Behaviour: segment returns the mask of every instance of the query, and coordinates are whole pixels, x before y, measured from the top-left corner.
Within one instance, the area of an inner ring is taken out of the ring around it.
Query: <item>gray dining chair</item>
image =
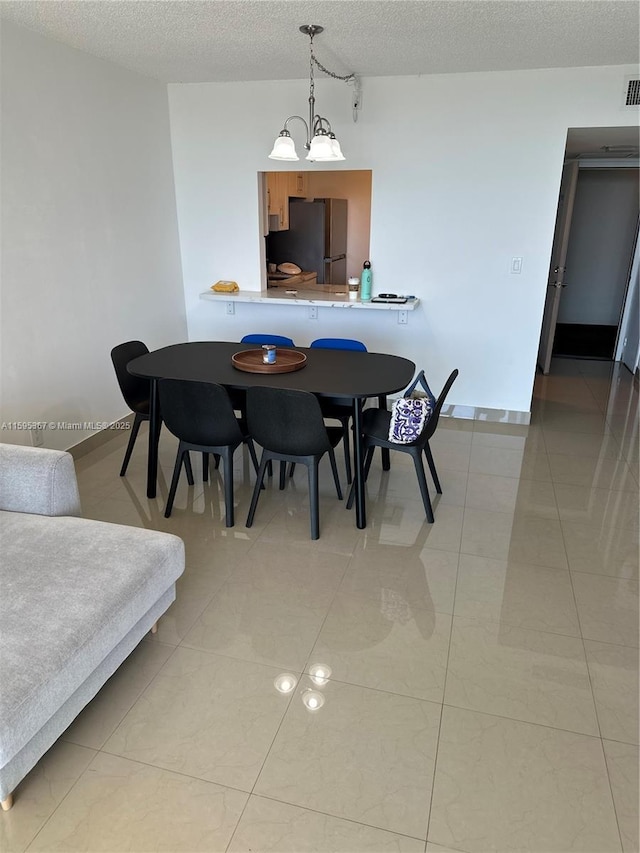
[[[195,450],[207,455],[211,454],[223,460],[223,474],[224,478],[226,527],[234,527],[233,453],[244,442],[248,448],[254,467],[258,471],[257,459],[252,440],[247,432],[243,421],[236,418],[231,402],[224,387],[216,384],[187,380],[162,379],[157,383],[163,420],[170,432],[179,439],[179,443],[172,480],[165,510],[165,517],[170,517],[182,467],[184,463],[189,478],[187,463],[190,451]]]
[[[150,415],[149,410],[150,385],[149,380],[138,378],[127,372],[127,366],[133,359],[150,352],[144,342],[133,340],[115,346],[111,351],[111,358],[120,390],[127,405],[134,415],[134,420],[120,472],[121,477],[125,476],[139,431],[141,424],[149,419]]]
[[[267,466],[274,461],[281,461],[280,489],[285,488],[284,467],[287,462],[304,464],[307,468],[310,505],[311,540],[319,539],[319,507],[318,464],[324,455],[328,453],[338,498],[342,501],[342,493],[335,459],[334,448],[343,435],[340,427],[325,427],[321,409],[317,398],[311,392],[255,386],[247,389],[247,422],[249,434],[263,449],[246,525],[252,526]]]
[[[459,372],[456,368],[449,376],[435,403],[434,409],[415,440],[405,444],[391,441],[389,437],[392,413],[387,410],[376,408],[365,410],[363,417],[363,444],[366,451],[364,470],[364,478],[366,482],[370,469],[375,447],[406,453],[411,456],[415,468],[426,516],[429,523],[434,523],[434,516],[422,460],[423,453],[426,458],[438,494],[443,494],[429,442],[436,430],[441,410],[449,391]],[[347,508],[350,509],[353,503],[355,492],[353,485],[347,499]]]

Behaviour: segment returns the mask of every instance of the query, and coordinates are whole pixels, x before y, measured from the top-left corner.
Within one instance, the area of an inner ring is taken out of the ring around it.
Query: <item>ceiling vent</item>
[[[640,106],[640,79],[627,78],[626,82],[625,99],[624,103],[626,107],[635,107]]]

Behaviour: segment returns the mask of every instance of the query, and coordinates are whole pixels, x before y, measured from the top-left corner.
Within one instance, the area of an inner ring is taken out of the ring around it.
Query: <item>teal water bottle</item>
[[[364,262],[362,275],[361,278],[361,282],[360,295],[361,301],[368,301],[371,299],[372,289],[372,275],[371,264],[368,260]]]

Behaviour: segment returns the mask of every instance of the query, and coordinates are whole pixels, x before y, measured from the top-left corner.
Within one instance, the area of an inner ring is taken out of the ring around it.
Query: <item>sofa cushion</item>
[[[49,516],[81,516],[81,509],[73,457],[67,452],[48,449],[12,445],[0,443],[0,510],[38,514]]]
[[[0,768],[11,759],[88,676],[167,589],[171,587],[184,569],[184,544],[178,537],[165,533],[71,517],[48,517],[0,511],[0,537],[3,553],[0,565],[2,653],[0,657]]]

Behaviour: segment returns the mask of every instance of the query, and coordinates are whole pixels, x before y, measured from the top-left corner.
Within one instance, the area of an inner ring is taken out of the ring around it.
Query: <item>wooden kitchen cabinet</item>
[[[267,181],[267,197],[269,220],[269,231],[275,231],[288,230],[289,226],[289,173],[285,172],[282,173],[270,172],[266,173]]]
[[[293,172],[287,173],[289,181],[289,197],[306,198],[308,194],[308,173],[302,171],[300,172]]]
[[[269,222],[269,231],[289,230],[289,198],[306,198],[308,194],[308,173],[303,171],[297,172],[266,172],[266,185]]]

